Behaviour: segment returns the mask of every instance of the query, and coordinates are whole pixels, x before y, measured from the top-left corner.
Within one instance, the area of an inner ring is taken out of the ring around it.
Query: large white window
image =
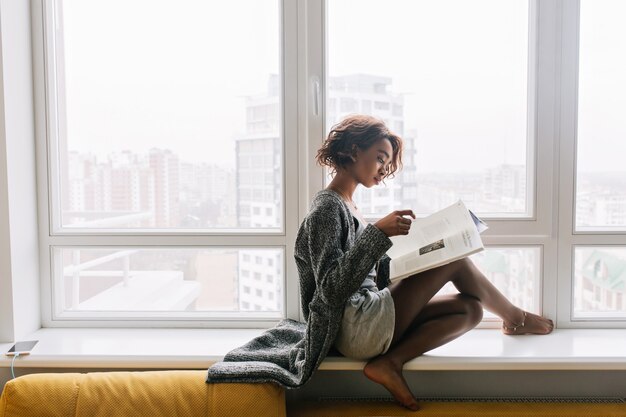
[[[461,199],[477,214],[488,217],[515,218],[534,216],[534,132],[528,130],[529,85],[528,81],[529,49],[529,1],[480,0],[469,2],[461,0],[427,1],[336,0],[328,2],[327,46],[328,50],[327,101],[352,102],[351,106],[327,107],[326,129],[348,114],[359,112],[379,117],[404,140],[403,170],[385,186],[358,192],[356,199],[361,210],[373,217],[384,215],[396,209],[410,208],[421,216],[448,206]],[[531,311],[540,311],[540,291],[526,289],[540,287],[539,256],[518,256],[518,252],[492,250],[480,257],[486,274],[505,294]],[[501,258],[501,268],[513,268],[521,262],[537,273],[524,279],[529,283],[520,288],[521,280],[516,271],[496,272],[489,270],[490,260]]]
[[[41,242],[49,278],[45,283],[48,323],[87,320],[174,320],[180,323],[202,320],[276,320],[287,315],[285,304],[285,205],[284,166],[282,4],[277,0],[240,0],[218,3],[187,0],[173,4],[167,1],[87,2],[72,0],[45,0],[41,5],[44,45],[45,104],[47,117],[45,135],[48,185],[41,195],[47,198],[45,222],[48,233]],[[259,280],[259,276],[271,278],[271,285]]]
[[[626,49],[626,30],[621,23],[621,18],[626,15],[626,4],[620,1],[608,0],[591,1],[581,0],[580,5],[580,30],[578,52],[578,95],[576,117],[576,152],[573,161],[575,172],[574,202],[575,207],[570,229],[570,252],[573,256],[571,273],[572,287],[571,294],[573,300],[570,312],[572,319],[583,324],[602,320],[615,324],[626,319],[626,205],[626,165],[624,161],[626,150],[626,56],[618,51]]]
[[[349,113],[365,113],[380,117],[405,140],[404,170],[384,185],[358,192],[357,201],[370,222],[400,207],[425,215],[461,199],[491,226],[482,238],[488,250],[473,257],[477,265],[510,300],[528,310],[548,315],[563,327],[623,327],[626,323],[625,279],[626,251],[626,171],[619,156],[624,155],[626,64],[620,51],[626,47],[626,34],[618,18],[626,13],[621,1],[561,0],[392,0],[283,0],[86,2],[77,0],[44,0],[34,3],[34,46],[37,111],[43,319],[46,326],[100,325],[267,326],[283,317],[300,318],[297,271],[292,257],[296,233],[313,196],[330,178],[313,160],[328,128]]]

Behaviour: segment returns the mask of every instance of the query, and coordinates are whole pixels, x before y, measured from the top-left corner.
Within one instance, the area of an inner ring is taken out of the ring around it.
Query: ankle
[[[508,322],[504,320],[503,321],[502,326],[504,330],[512,332],[516,332],[519,329],[525,327],[526,320],[527,318],[527,314],[525,311],[521,310],[521,319],[518,321],[514,321]]]
[[[526,313],[525,311],[521,309],[516,307],[512,313],[506,317],[503,317],[503,322],[507,324],[508,325],[518,325],[524,322],[526,317]]]
[[[385,354],[372,359],[368,364],[372,364],[375,366],[382,366],[396,370],[401,371],[404,363],[398,360],[387,354]]]

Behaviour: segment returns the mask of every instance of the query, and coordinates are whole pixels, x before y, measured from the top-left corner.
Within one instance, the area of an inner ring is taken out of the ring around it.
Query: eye
[[[380,157],[378,157],[378,161],[382,164],[384,164],[384,160]]]

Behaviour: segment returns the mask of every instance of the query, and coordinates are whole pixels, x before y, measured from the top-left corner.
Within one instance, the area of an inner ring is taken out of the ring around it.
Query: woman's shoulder
[[[325,189],[318,192],[313,199],[309,212],[309,215],[315,214],[318,215],[324,215],[327,213],[347,213],[348,209],[340,195],[331,190]]]
[[[314,197],[307,214],[301,223],[296,241],[296,248],[301,247],[299,243],[300,241],[309,239],[309,236],[313,235],[318,238],[327,231],[333,231],[332,233],[346,229],[348,214],[348,210],[344,203],[342,198],[335,192],[328,190],[320,190]]]
[[[315,196],[312,201],[307,214],[301,226],[302,228],[307,229],[313,228],[324,225],[335,224],[339,227],[344,227],[338,225],[348,224],[350,217],[349,210],[341,198],[336,192],[329,190],[320,190]]]
[[[329,204],[338,204],[343,205],[343,200],[341,196],[336,192],[332,190],[328,189],[322,189],[316,193],[313,199],[313,205],[317,202],[325,202]]]

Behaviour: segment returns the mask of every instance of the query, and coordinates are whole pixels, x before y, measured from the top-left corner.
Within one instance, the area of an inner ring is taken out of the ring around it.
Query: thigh
[[[403,334],[412,324],[416,318],[429,302],[445,284],[453,279],[465,265],[461,260],[417,274],[393,284],[389,288],[394,302],[395,314],[395,322],[394,339],[396,333]]]
[[[473,307],[483,309],[478,300],[472,297],[458,293],[456,294],[449,294],[436,296],[429,300],[417,315],[413,319],[409,325],[402,331],[402,329],[394,329],[393,337],[391,342],[392,346],[403,336],[406,331],[414,328],[428,321],[451,314],[466,314],[472,312]]]
[[[466,314],[473,311],[474,305],[482,309],[482,306],[478,300],[470,296],[458,293],[435,296],[431,299],[415,318],[409,327],[419,326],[425,322],[447,315],[454,314]]]

